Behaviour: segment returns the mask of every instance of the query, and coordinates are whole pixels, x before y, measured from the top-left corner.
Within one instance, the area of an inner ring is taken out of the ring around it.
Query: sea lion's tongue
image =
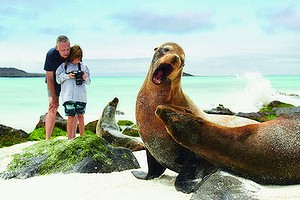
[[[163,72],[164,74],[163,70],[159,70],[155,75],[153,78],[153,81],[158,84],[162,82],[163,78]]]

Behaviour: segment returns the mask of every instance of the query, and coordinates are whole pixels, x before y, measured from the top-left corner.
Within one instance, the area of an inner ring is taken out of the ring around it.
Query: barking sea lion
[[[155,110],[158,105],[164,105],[168,104],[187,107],[195,114],[229,126],[233,126],[240,123],[255,123],[255,121],[233,116],[214,116],[206,114],[198,108],[192,101],[183,91],[181,85],[181,81],[183,70],[185,63],[185,55],[184,51],[178,44],[169,42],[154,49],[155,51],[147,76],[137,96],[136,105],[136,120],[139,132],[147,150],[148,173],[135,171],[133,173],[137,178],[144,179],[150,179],[158,177],[163,174],[166,168],[179,173],[176,179],[175,186],[177,190],[189,193],[195,191],[201,183],[207,177],[215,170],[214,166],[189,150],[176,143],[168,134],[163,122],[155,116]]]
[[[128,148],[134,151],[145,149],[142,141],[140,141],[140,138],[133,137],[125,135],[121,133],[115,119],[116,109],[119,101],[118,98],[114,98],[111,102],[109,102],[103,110],[102,114],[100,118],[97,123],[96,130],[96,134],[101,137],[102,137],[114,146]]]
[[[224,127],[208,121],[193,114],[185,108],[165,106],[158,106],[156,113],[166,126],[169,134],[181,145],[189,149],[219,167],[233,173],[250,179],[261,184],[300,184],[300,113],[286,117],[281,117],[277,119],[257,124],[253,124],[237,127]]]

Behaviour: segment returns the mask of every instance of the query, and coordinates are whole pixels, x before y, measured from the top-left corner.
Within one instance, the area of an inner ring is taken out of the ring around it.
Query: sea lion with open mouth
[[[156,107],[161,104],[173,104],[188,107],[195,112],[200,112],[194,103],[183,93],[181,86],[181,79],[185,62],[185,55],[183,50],[178,44],[169,42],[154,49],[155,51],[146,79],[137,96],[136,105],[136,120],[139,132],[146,148],[148,167],[148,172],[136,171],[131,172],[139,179],[152,179],[161,176],[166,168],[179,173],[176,178],[175,185],[176,189],[183,192],[188,193],[196,191],[202,181],[214,171],[215,167],[198,156],[189,150],[179,145],[169,136],[163,123],[155,115]]]
[[[170,135],[176,142],[212,163],[216,166],[243,177],[248,178],[260,184],[276,184],[280,185],[293,184],[300,184],[300,113],[284,117],[280,117],[276,119],[261,123],[248,125],[237,127],[226,127],[215,124],[195,115],[189,110],[185,108],[172,106],[157,106],[156,115],[163,121]]]

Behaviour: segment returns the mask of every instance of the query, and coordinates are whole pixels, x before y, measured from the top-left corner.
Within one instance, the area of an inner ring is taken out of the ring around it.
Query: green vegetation
[[[133,128],[127,127],[122,131],[122,134],[134,137],[140,137],[139,133],[137,129],[132,127]]]
[[[295,106],[291,104],[285,103],[278,101],[272,101],[272,102],[268,104],[263,106],[258,112],[260,115],[261,116],[257,119],[256,120],[260,122],[262,122],[272,120],[277,118],[278,116],[275,114],[275,110],[278,108],[290,108],[295,107]]]
[[[72,172],[72,167],[79,162],[85,157],[93,155],[92,159],[97,161],[103,164],[111,164],[112,160],[108,156],[110,153],[108,147],[103,139],[95,135],[86,134],[88,135],[82,137],[78,137],[72,140],[61,140],[57,139],[46,141],[48,140],[44,140],[39,142],[25,149],[23,153],[14,155],[14,158],[7,168],[8,171],[12,171],[20,169],[22,172],[22,168],[26,166],[31,166],[34,164],[39,164],[37,168],[38,171],[36,173],[41,175],[60,172]]]
[[[122,132],[122,134],[135,137],[139,137],[139,133],[136,126],[132,121],[126,120],[119,120],[117,123],[119,127]]]
[[[278,101],[274,101],[274,103],[271,103],[263,106],[263,108],[261,108],[259,112],[268,113],[273,113],[273,109],[276,108],[288,108],[295,107],[294,105],[281,102]]]
[[[126,126],[130,126],[134,125],[134,123],[128,120],[119,120],[117,123],[119,127]]]
[[[31,132],[28,138],[28,141],[36,141],[45,140],[45,127],[41,127],[36,129]],[[61,136],[67,136],[67,135],[66,131],[63,130],[59,128],[55,127],[52,133],[51,138],[51,139]]]
[[[36,129],[31,132],[28,138],[28,141],[36,141],[45,140],[45,127],[41,127]],[[67,132],[59,128],[55,127],[51,136],[51,140],[52,139],[62,136],[67,136]],[[93,132],[89,130],[85,130],[85,134],[94,134]]]

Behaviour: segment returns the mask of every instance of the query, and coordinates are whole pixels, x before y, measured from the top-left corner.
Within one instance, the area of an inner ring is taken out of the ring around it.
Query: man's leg
[[[49,140],[53,131],[56,119],[57,109],[58,111],[58,106],[59,104],[54,103],[52,97],[49,97],[49,104],[48,111],[45,117],[45,122],[46,136],[46,140]]]

